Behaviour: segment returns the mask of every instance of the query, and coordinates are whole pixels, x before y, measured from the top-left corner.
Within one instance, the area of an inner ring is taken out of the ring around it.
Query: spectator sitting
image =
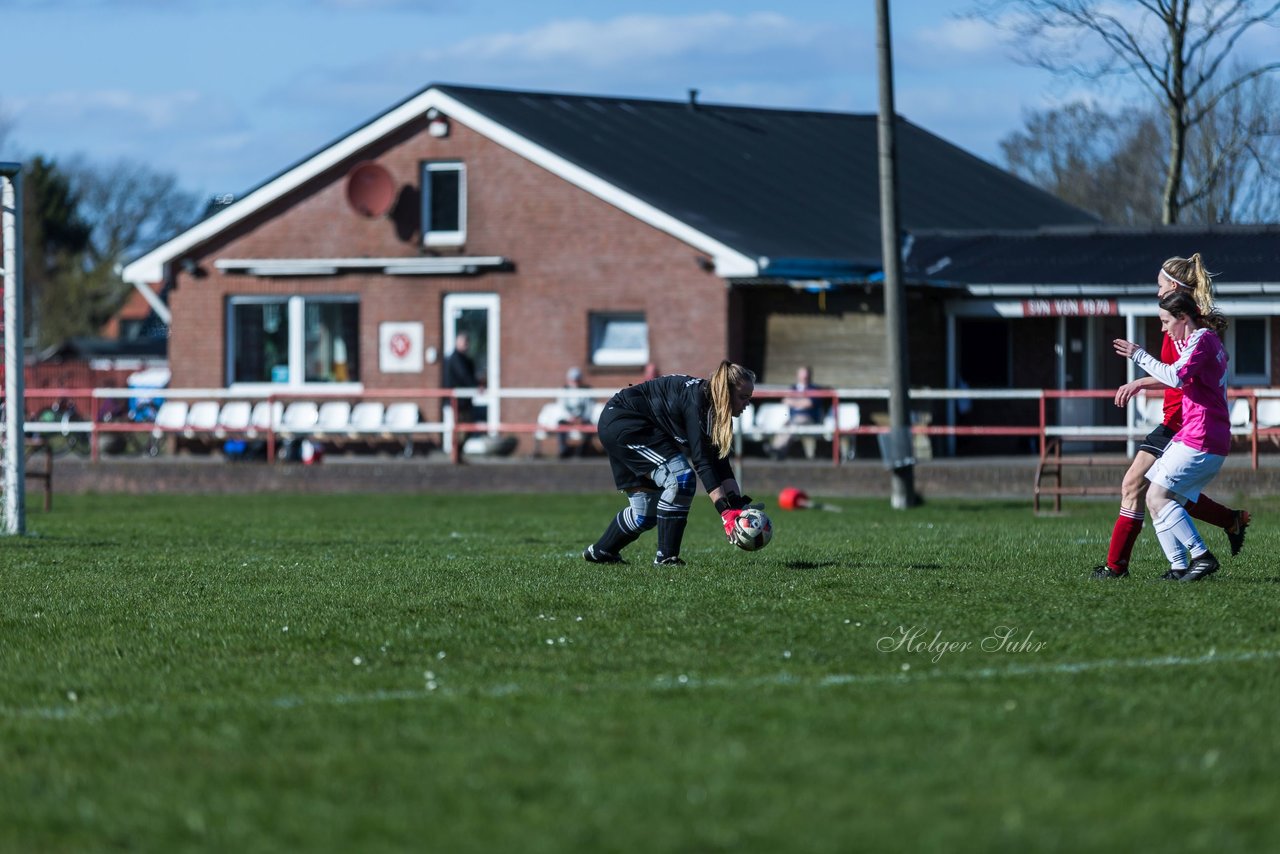
[[[788,408],[788,426],[809,426],[821,423],[824,414],[822,399],[796,394],[784,398],[783,402]],[[781,460],[787,457],[793,434],[785,431],[777,434],[772,441],[770,452],[774,459]],[[796,380],[792,387],[792,391],[803,392],[819,388],[811,383],[811,369],[807,366],[802,366],[797,369]],[[805,444],[806,457],[812,458],[814,454],[812,441]]]
[[[591,423],[591,414],[593,402],[590,397],[574,395],[564,395],[558,401],[567,416],[560,420],[559,425],[586,425]],[[559,458],[563,459],[571,455],[581,456],[589,444],[589,439],[584,438],[574,446],[570,446],[571,432],[557,432]],[[575,366],[566,371],[565,389],[577,389],[590,388],[583,382],[581,370]]]

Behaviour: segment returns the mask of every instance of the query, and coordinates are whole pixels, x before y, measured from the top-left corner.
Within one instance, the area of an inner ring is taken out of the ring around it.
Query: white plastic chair
[[[1139,398],[1138,412],[1138,425],[1154,428],[1163,422],[1163,396],[1147,395]]]
[[[398,402],[387,405],[383,425],[386,431],[393,433],[403,432],[414,429],[419,422],[419,414],[417,404],[410,402]]]
[[[407,457],[413,455],[413,433],[420,421],[420,415],[417,404],[412,402],[396,402],[390,404],[386,407],[384,423],[384,434],[399,444],[400,453]]]
[[[316,429],[320,433],[344,433],[348,430],[352,406],[348,401],[326,401],[318,407]]]
[[[784,431],[787,426],[789,415],[788,407],[780,402],[765,402],[760,404],[755,413],[753,427],[756,432],[767,437]]]
[[[307,434],[313,432],[318,423],[318,406],[315,402],[307,401],[295,401],[285,406],[280,432],[288,434]]]
[[[1280,398],[1260,398],[1257,403],[1256,416],[1259,428],[1270,428],[1280,426]]]
[[[1232,427],[1248,427],[1250,423],[1250,408],[1248,399],[1237,399],[1232,402],[1230,410],[1230,423]]]
[[[162,403],[157,412],[154,424],[157,436],[162,432],[180,431],[186,427],[189,405],[186,401],[167,400]]]
[[[247,432],[250,425],[252,410],[252,404],[248,401],[229,401],[223,405],[218,417],[216,434],[221,437],[230,434],[243,434]]]
[[[754,424],[755,416],[755,409],[754,404],[748,404],[744,409],[742,413],[737,420],[739,433],[746,439],[753,441],[757,441],[761,437],[756,433]]]
[[[266,432],[274,428],[279,428],[282,422],[284,407],[282,403],[278,401],[273,402],[264,400],[256,403],[253,407],[250,417],[250,429],[255,432]]]
[[[826,436],[829,441],[833,436],[838,416],[839,429],[843,431],[861,426],[860,404],[853,402],[843,402],[838,403],[836,409],[828,413],[824,420],[824,428],[829,431]],[[851,460],[855,458],[856,452],[856,436],[848,435],[841,435],[840,439],[841,455],[843,460]]]
[[[351,410],[349,423],[350,431],[353,436],[357,435],[379,433],[381,431],[384,420],[386,407],[382,402],[363,401],[356,404]]]
[[[191,404],[189,408],[186,423],[185,435],[189,438],[198,433],[212,434],[217,429],[220,410],[220,404],[216,401],[198,401]]]
[[[569,418],[569,414],[566,408],[558,401],[551,401],[542,406],[535,421],[538,427],[534,433],[534,456],[542,456],[541,443],[555,433],[556,429],[562,421]]]

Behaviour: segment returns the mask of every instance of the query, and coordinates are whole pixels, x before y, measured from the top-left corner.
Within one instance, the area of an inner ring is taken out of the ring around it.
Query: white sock
[[[1159,541],[1173,569],[1185,569],[1188,565],[1188,551],[1192,559],[1203,555],[1208,551],[1184,507],[1176,502],[1171,501],[1160,513],[1154,515],[1153,524]]]

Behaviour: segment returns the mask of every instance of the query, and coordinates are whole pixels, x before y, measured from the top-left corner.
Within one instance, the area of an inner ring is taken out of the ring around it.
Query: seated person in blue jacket
[[[825,399],[807,396],[801,393],[819,388],[812,383],[812,372],[809,366],[800,366],[796,373],[796,381],[790,389],[797,394],[791,394],[782,400],[788,409],[788,426],[810,426],[820,424],[825,416],[824,408]],[[772,456],[778,460],[787,458],[793,434],[785,431],[775,435],[770,448]]]

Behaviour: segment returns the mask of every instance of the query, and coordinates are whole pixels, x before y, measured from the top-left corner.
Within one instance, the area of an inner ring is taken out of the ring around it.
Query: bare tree
[[[120,278],[119,272],[125,262],[162,242],[195,222],[201,213],[202,203],[198,197],[180,189],[174,176],[155,172],[149,167],[138,162],[122,161],[103,165],[77,159],[66,167],[79,216],[90,226],[89,241],[81,260],[78,285],[82,307],[80,322],[85,329],[95,329],[119,309],[128,295],[130,286]]]
[[[1159,135],[1155,117],[1135,110],[1123,110],[1111,113],[1089,104],[1076,102],[1057,109],[1027,113],[1024,129],[1010,134],[999,143],[1007,166],[1013,173],[1112,224],[1147,225],[1158,220],[1161,200],[1156,192],[1163,169],[1163,148],[1150,146],[1150,140]]]
[[[1251,82],[1280,69],[1280,62],[1270,62],[1244,70],[1226,65],[1242,36],[1259,25],[1274,25],[1280,14],[1280,2],[1254,2],[1250,0],[1137,0],[1125,5],[1097,0],[987,0],[978,4],[972,14],[1013,32],[1022,60],[1057,73],[1098,81],[1119,73],[1133,76],[1157,102],[1167,124],[1167,154],[1161,218],[1166,225],[1178,222],[1188,199],[1202,192],[1203,188],[1185,189],[1189,132],[1207,122],[1223,102]]]
[[[1184,211],[1189,221],[1211,223],[1275,221],[1280,218],[1280,87],[1273,78],[1259,76],[1229,94],[1188,137],[1188,186],[1195,188],[1184,199]]]

